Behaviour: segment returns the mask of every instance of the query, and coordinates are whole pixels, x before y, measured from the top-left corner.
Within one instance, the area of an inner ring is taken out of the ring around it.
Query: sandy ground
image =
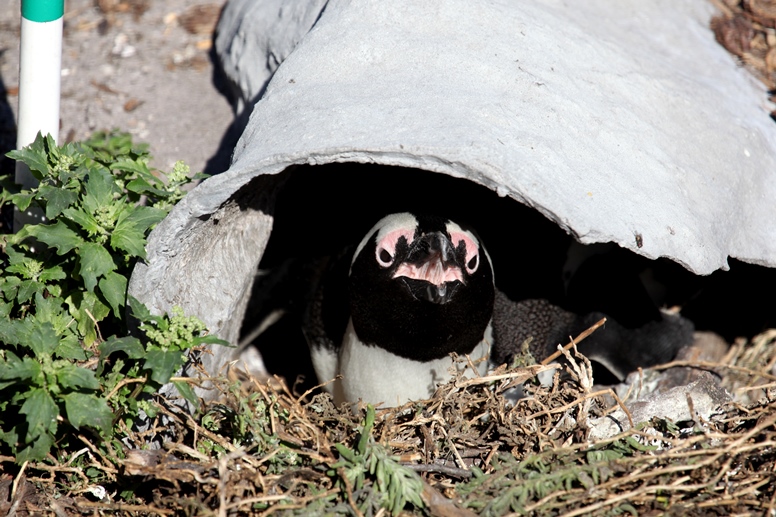
[[[212,34],[223,0],[207,4],[189,0],[66,0],[62,66],[61,120],[60,142],[84,139],[97,130],[116,128],[133,133],[137,142],[148,142],[154,159],[151,165],[166,171],[178,160],[184,160],[195,171],[220,172],[228,166],[233,140],[221,144],[233,118],[229,101],[217,90],[211,53]],[[4,0],[0,13],[0,150],[3,154],[15,146],[18,97],[20,23],[20,0]],[[14,170],[10,160],[3,157],[0,166],[3,174]]]

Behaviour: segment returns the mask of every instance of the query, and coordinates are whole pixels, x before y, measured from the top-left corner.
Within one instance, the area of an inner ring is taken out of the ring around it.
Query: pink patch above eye
[[[461,232],[451,232],[451,241],[454,248],[458,247],[460,241],[464,241],[466,249],[466,255],[465,264],[468,265],[471,260],[474,256],[478,254],[478,246],[475,242],[467,233]]]
[[[406,229],[400,229],[390,232],[377,243],[376,250],[375,252],[378,263],[386,267],[392,263],[398,241],[402,236],[406,238],[408,244],[411,243],[414,237],[414,231]],[[381,259],[380,254],[382,250],[386,250],[391,256],[391,261],[387,262],[387,263]]]

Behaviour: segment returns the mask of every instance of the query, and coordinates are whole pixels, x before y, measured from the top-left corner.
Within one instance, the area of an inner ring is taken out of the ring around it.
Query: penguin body
[[[382,402],[387,406],[397,406],[412,400],[430,399],[439,384],[443,384],[451,378],[451,368],[465,369],[466,363],[456,364],[450,356],[421,361],[402,357],[380,347],[363,343],[350,325],[346,334],[339,355],[339,371],[343,377],[335,383],[333,394],[336,401],[361,401]],[[488,365],[490,327],[487,327],[484,336],[467,355],[478,365],[478,372],[481,376],[486,373]]]
[[[450,354],[469,355],[484,374],[491,341],[491,321],[495,291],[490,259],[475,233],[454,222],[439,217],[399,213],[389,215],[378,221],[351,253],[344,254],[328,264],[320,279],[305,319],[304,330],[317,376],[323,382],[341,374],[341,379],[327,386],[337,402],[361,400],[395,405],[431,396],[439,384],[449,380],[454,363]]]

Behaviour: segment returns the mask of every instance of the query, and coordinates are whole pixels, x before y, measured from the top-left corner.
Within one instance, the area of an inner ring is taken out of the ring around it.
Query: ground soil
[[[167,171],[178,160],[183,160],[195,171],[221,172],[227,168],[233,142],[221,145],[234,116],[228,101],[219,91],[215,81],[211,47],[212,33],[224,0],[209,3],[193,0],[66,0],[65,5],[62,71],[61,124],[59,143],[84,139],[95,131],[116,128],[133,133],[136,142],[149,142],[155,168]],[[4,0],[0,15],[0,153],[15,148],[19,74],[20,0]],[[11,172],[12,164],[3,157],[0,166],[3,173]]]

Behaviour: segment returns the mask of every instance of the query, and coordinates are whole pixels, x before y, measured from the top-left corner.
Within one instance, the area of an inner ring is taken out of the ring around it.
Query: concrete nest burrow
[[[755,285],[776,287],[774,270],[733,261],[731,271],[721,271],[706,277],[695,275],[669,259],[650,260],[611,243],[585,246],[537,211],[469,180],[420,169],[360,163],[333,163],[324,165],[293,165],[276,174],[257,176],[239,189],[212,214],[200,216],[177,243],[175,253],[169,253],[166,280],[154,284],[151,298],[159,301],[161,294],[204,319],[221,336],[242,347],[230,349],[218,347],[203,358],[208,371],[217,373],[232,360],[244,357],[250,366],[286,378],[291,385],[301,374],[305,379],[299,390],[316,384],[296,308],[286,306],[294,293],[280,293],[264,275],[276,274],[291,260],[304,261],[333,254],[358,241],[377,219],[390,212],[407,211],[442,215],[468,223],[477,230],[493,260],[497,287],[514,300],[542,298],[578,314],[601,310],[627,327],[636,327],[654,318],[660,307],[678,307],[701,330],[714,330],[730,341],[738,336],[750,336],[774,323],[770,306],[742,295]],[[268,318],[278,320],[267,327]]]
[[[664,5],[600,1],[576,5],[445,2],[384,4],[379,2],[258,2],[231,0],[223,12],[214,46],[225,75],[237,93],[235,130],[242,130],[229,170],[207,180],[185,198],[150,236],[147,261],[137,266],[129,291],[159,313],[178,305],[204,320],[214,334],[237,344],[272,303],[256,281],[291,257],[325,253],[358,239],[381,215],[407,209],[464,219],[479,231],[494,261],[498,287],[513,299],[545,298],[571,311],[603,310],[625,325],[636,325],[663,306],[679,306],[698,328],[715,330],[729,340],[772,325],[773,304],[756,300],[751,292],[772,289],[776,258],[776,199],[774,126],[758,101],[766,95],[716,42],[708,24],[714,6],[699,0]],[[233,348],[205,358],[212,374],[236,356]]]

